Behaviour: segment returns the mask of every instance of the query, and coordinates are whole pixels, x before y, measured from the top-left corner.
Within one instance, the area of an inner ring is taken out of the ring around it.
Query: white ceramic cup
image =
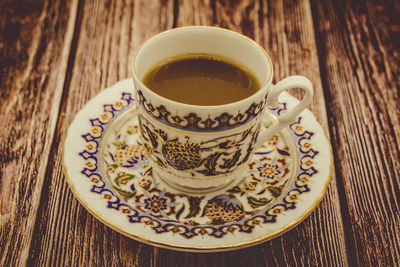
[[[273,67],[270,57],[265,50],[252,40],[235,32],[215,27],[192,26],[173,29],[159,34],[146,41],[137,51],[133,61],[133,73],[140,124],[142,141],[147,148],[149,160],[153,166],[154,173],[167,183],[181,190],[198,192],[212,190],[226,185],[236,179],[240,179],[256,148],[296,119],[296,117],[310,104],[313,94],[313,86],[309,80],[301,76],[291,76],[280,81],[276,85],[272,85]],[[228,58],[243,65],[253,72],[261,84],[261,89],[252,95],[239,101],[227,104],[214,106],[196,106],[172,101],[157,94],[143,84],[142,79],[151,68],[166,59],[191,53],[207,53]],[[278,118],[277,122],[267,128],[262,123],[265,112],[270,112],[267,107],[275,107],[278,103],[278,97],[281,92],[291,88],[300,88],[305,91],[305,95],[299,104]]]

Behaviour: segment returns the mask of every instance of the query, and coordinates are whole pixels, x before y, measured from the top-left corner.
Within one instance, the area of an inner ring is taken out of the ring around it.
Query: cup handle
[[[300,102],[293,108],[289,110],[284,114],[278,116],[277,121],[267,128],[263,127],[263,128],[258,137],[257,143],[256,147],[260,147],[264,143],[271,137],[294,121],[299,114],[310,104],[313,96],[313,87],[310,81],[306,77],[296,75],[285,78],[272,87],[269,92],[266,103],[266,108],[264,112],[270,107],[278,107],[278,96],[284,91],[291,88],[300,88],[304,90],[306,94]]]

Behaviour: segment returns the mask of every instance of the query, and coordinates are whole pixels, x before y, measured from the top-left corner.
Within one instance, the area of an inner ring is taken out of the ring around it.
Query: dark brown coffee
[[[206,106],[227,104],[241,100],[253,94],[260,89],[260,84],[254,74],[245,67],[233,61],[217,56],[206,54],[188,54],[166,60],[158,64],[151,69],[144,75],[143,82],[146,86],[159,95],[172,100],[182,103]]]

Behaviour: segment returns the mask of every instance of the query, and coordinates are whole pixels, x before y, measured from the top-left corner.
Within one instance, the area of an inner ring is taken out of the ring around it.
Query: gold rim
[[[237,249],[259,244],[263,242],[278,236],[289,230],[304,220],[318,205],[324,196],[332,179],[333,163],[333,157],[332,148],[324,129],[321,126],[324,136],[328,142],[331,159],[330,165],[329,176],[321,193],[310,208],[303,213],[298,219],[290,223],[277,231],[253,240],[229,245],[220,246],[200,247],[177,245],[163,242],[143,237],[132,233],[114,224],[110,221],[104,218],[87,204],[85,200],[78,194],[68,174],[67,167],[65,163],[65,143],[67,138],[70,133],[69,130],[64,138],[62,146],[62,163],[66,179],[73,193],[78,200],[85,208],[88,211],[94,216],[106,225],[115,230],[131,238],[154,246],[183,251],[202,252],[216,252]],[[77,117],[82,112],[78,112],[75,116],[69,127],[74,123]],[[318,123],[314,115],[311,113],[316,121]]]

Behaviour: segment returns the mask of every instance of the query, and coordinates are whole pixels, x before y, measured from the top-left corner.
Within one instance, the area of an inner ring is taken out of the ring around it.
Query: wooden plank
[[[190,26],[194,25],[199,26],[212,26],[214,22],[215,18],[215,5],[213,9],[212,4],[216,4],[209,0],[186,1],[182,1],[177,1],[177,4],[175,8],[176,24],[175,26],[179,27],[184,26]]]
[[[26,264],[38,207],[49,154],[56,124],[64,82],[74,25],[75,13],[77,1],[38,1],[32,1],[28,3],[21,1],[1,1],[0,8],[0,140],[0,266],[21,266]]]
[[[315,21],[318,30],[321,68],[321,75],[326,78],[325,90],[328,101],[327,109],[334,149],[340,196],[343,206],[343,217],[346,226],[345,230],[349,259],[352,266],[394,266],[400,262],[400,218],[399,214],[400,198],[400,111],[399,107],[400,43],[399,39],[400,25],[398,16],[400,5],[395,1],[314,1]]]
[[[313,21],[309,1],[243,1],[239,2],[225,1],[217,1],[213,3],[202,1],[194,3],[187,1],[179,1],[177,26],[197,24],[213,25],[230,29],[244,34],[257,41],[269,51],[275,65],[275,81],[279,80],[290,75],[299,74],[310,78],[315,87],[315,96],[311,107],[320,122],[329,134],[321,77],[320,77],[316,38],[313,29]],[[254,247],[232,252],[199,254],[175,252],[159,249],[157,256],[157,266],[274,266],[278,265],[287,266],[297,265],[310,266],[348,266],[346,247],[339,203],[339,199],[335,177],[334,175],[327,195],[314,212],[302,223],[294,229],[280,237]],[[208,6],[213,12],[204,12]],[[294,94],[301,96],[299,92],[294,89]],[[196,11],[201,10],[201,14]]]
[[[334,220],[338,217],[338,207],[331,203],[337,203],[337,192],[331,189],[328,194],[329,199],[322,202],[316,212],[297,228],[280,238],[256,247],[234,252],[215,254],[200,254],[173,252],[163,249],[152,248],[126,238],[104,226],[85,211],[74,199],[62,179],[48,179],[43,194],[44,198],[40,207],[40,219],[36,224],[33,248],[30,253],[30,259],[37,260],[37,265],[62,263],[66,264],[87,263],[94,264],[103,263],[107,265],[132,264],[138,266],[145,264],[172,266],[183,263],[188,266],[203,264],[214,266],[220,265],[225,266],[239,263],[249,265],[283,263],[293,263],[294,257],[304,264],[335,262],[339,265],[347,265],[343,255],[343,237],[340,223]],[[287,14],[282,3],[277,6],[270,4],[261,5],[257,2],[249,6],[240,5],[236,8],[216,3],[204,1],[195,3],[179,2],[175,10],[176,17],[171,21],[173,10],[171,2],[167,7],[156,7],[152,9],[137,2],[125,6],[126,14],[133,14],[133,18],[111,19],[118,16],[119,3],[104,5],[94,2],[85,3],[80,10],[76,41],[76,54],[71,75],[71,81],[67,84],[70,89],[62,106],[62,111],[52,154],[57,155],[50,163],[48,171],[50,177],[61,177],[62,173],[59,156],[62,148],[58,145],[63,136],[72,117],[86,101],[96,94],[99,90],[121,78],[129,76],[129,63],[125,61],[135,49],[122,50],[120,44],[113,44],[111,40],[118,40],[123,32],[135,37],[133,43],[134,48],[146,38],[164,29],[162,26],[177,23],[177,25],[194,24],[216,24],[222,26],[229,23],[222,18],[236,18],[229,24],[229,28],[242,32],[262,43],[274,38],[270,43],[276,47],[288,45],[288,40],[276,38],[284,32],[285,22],[289,18],[293,21],[297,19],[295,12],[310,12],[308,5],[293,6],[294,11]],[[290,50],[283,51],[276,49],[277,57],[285,60],[277,64],[277,69],[282,69],[289,65],[289,61],[285,61],[286,53],[292,56],[302,56],[305,62],[310,62],[315,53],[315,43],[312,28],[300,28],[300,36],[307,37],[304,45],[306,49],[294,52]],[[318,65],[313,61],[314,76],[308,75],[318,87],[317,92],[322,93],[318,72]],[[267,28],[274,24],[276,19],[270,17],[270,12],[281,21],[280,31],[268,33]],[[289,69],[307,75],[308,68],[296,64]],[[320,118],[324,124],[324,105],[318,107],[319,100],[313,107],[320,111]],[[156,20],[154,14],[145,14],[146,10],[161,10]],[[275,77],[282,78],[292,73],[277,71]],[[240,20],[242,9],[245,9],[244,23]],[[299,33],[294,30],[287,35],[291,38]],[[234,10],[223,16],[224,8]],[[303,20],[310,24],[311,17],[307,15]],[[298,45],[293,41],[290,45],[295,49]],[[107,20],[101,15],[107,11]],[[314,251],[314,246],[320,249]],[[321,253],[325,250],[330,253]],[[322,240],[328,240],[325,244]]]
[[[74,266],[78,265],[87,266],[144,266],[154,263],[154,248],[128,238],[107,227],[87,212],[84,208],[74,197],[65,180],[61,163],[62,141],[75,114],[83,107],[86,102],[100,92],[104,88],[113,84],[118,80],[130,77],[130,64],[135,50],[144,40],[157,33],[172,27],[174,20],[173,1],[111,1],[92,0],[80,2],[72,47],[73,54],[70,61],[64,95],[62,103],[49,163],[33,238],[29,258],[36,266]]]
[[[198,254],[174,252],[150,247],[131,240],[104,226],[84,210],[73,197],[64,181],[60,162],[61,150],[61,141],[73,116],[86,102],[103,88],[124,77],[129,77],[129,59],[137,45],[150,36],[173,25],[198,24],[214,24],[227,27],[244,33],[262,43],[273,52],[273,58],[276,63],[275,77],[279,79],[290,74],[303,74],[311,78],[316,86],[317,95],[312,108],[317,111],[322,124],[326,126],[326,121],[322,89],[316,57],[315,38],[312,29],[308,27],[312,22],[308,3],[292,4],[288,10],[285,4],[272,1],[267,3],[258,2],[230,7],[227,3],[198,1],[193,4],[181,1],[174,9],[172,2],[160,7],[157,2],[152,2],[149,6],[144,2],[119,2],[106,4],[93,1],[83,3],[79,10],[77,27],[73,48],[75,55],[71,61],[64,99],[51,154],[56,156],[49,163],[39,214],[29,258],[38,265],[51,264],[80,264],[131,265],[140,266],[145,264],[174,266],[182,263],[187,266],[202,265],[258,265],[262,262],[267,265],[272,264],[327,264],[346,265],[343,231],[339,220],[340,216],[335,180],[332,184],[327,197],[313,214],[300,226],[279,238],[256,247],[234,252],[215,254]],[[298,36],[302,45],[299,49]],[[275,26],[278,30],[269,30]],[[155,15],[154,10],[160,11]]]

